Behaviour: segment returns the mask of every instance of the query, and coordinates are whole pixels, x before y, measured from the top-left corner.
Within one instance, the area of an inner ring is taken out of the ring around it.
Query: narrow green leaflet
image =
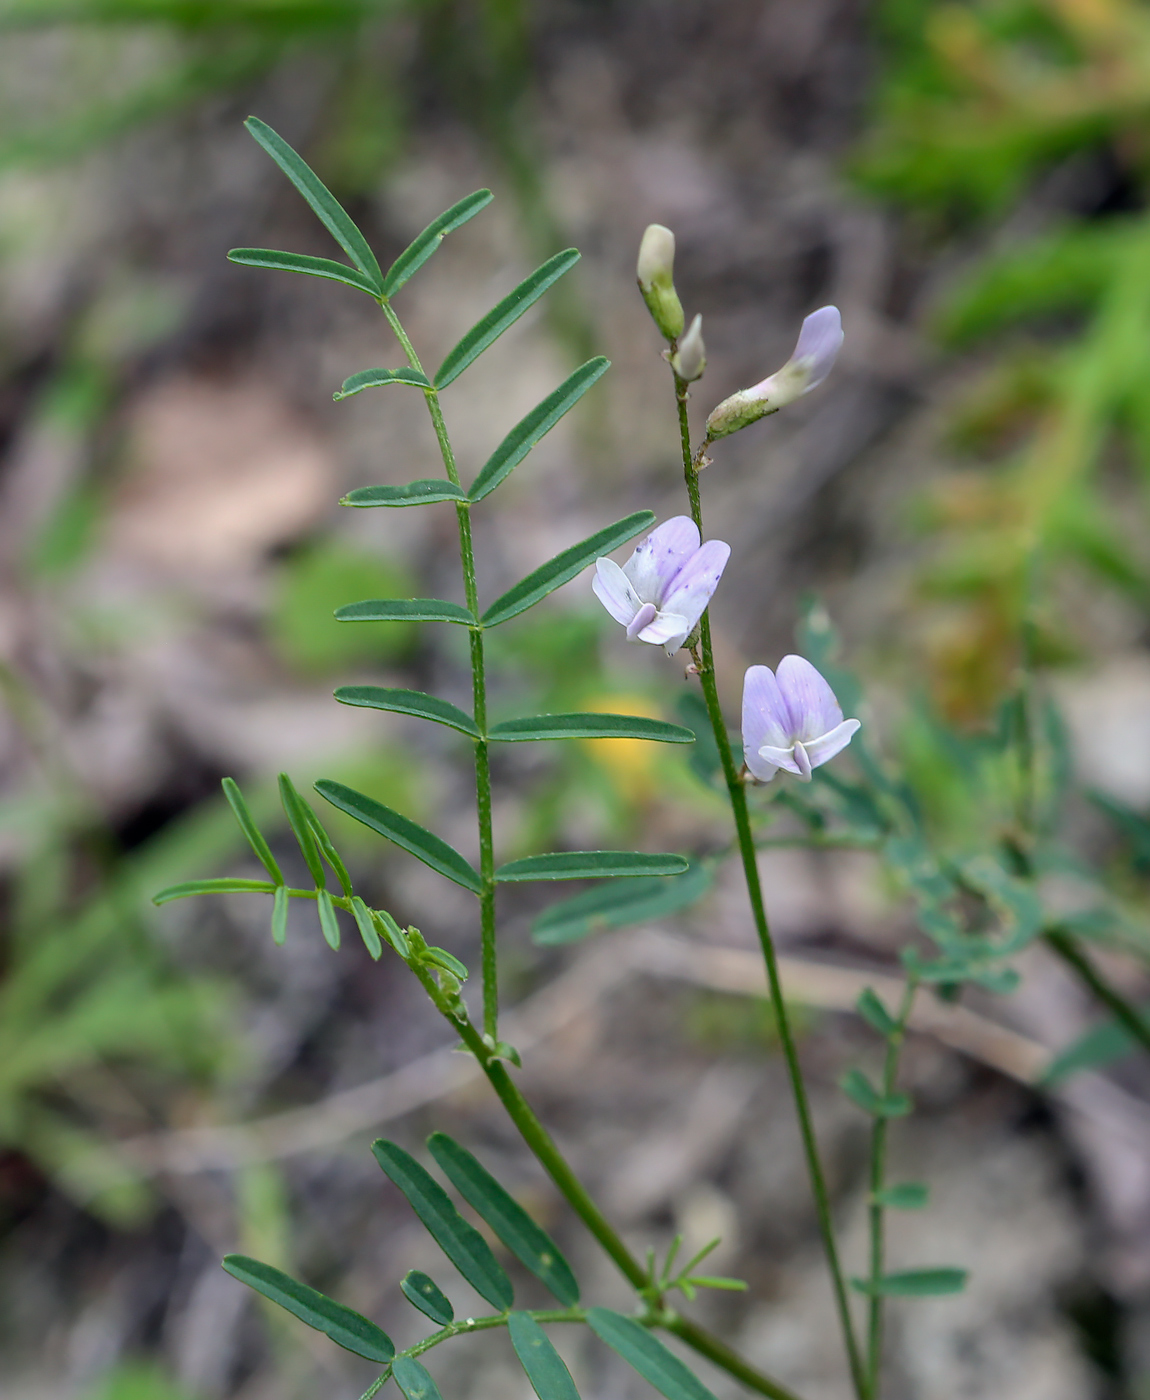
[[[454,1310],[450,1301],[429,1276],[419,1270],[411,1270],[401,1281],[400,1287],[404,1294],[413,1305],[440,1326],[448,1326],[454,1319]]]
[[[515,1311],[509,1315],[508,1329],[513,1348],[539,1400],[579,1400],[578,1391],[564,1362],[538,1323],[527,1313]]]
[[[446,950],[436,946],[426,946],[419,957],[421,961],[443,969],[449,972],[461,982],[467,981],[470,975],[467,967],[457,958]]]
[[[396,1358],[392,1366],[392,1375],[406,1400],[442,1400],[441,1394],[434,1380],[424,1366],[413,1358],[402,1355]]]
[[[579,260],[580,255],[576,249],[568,249],[555,255],[537,269],[473,326],[447,355],[434,376],[436,389],[445,388],[518,319],[563,275]]]
[[[382,485],[354,489],[341,500],[341,505],[360,508],[382,507],[397,508],[447,501],[458,501],[466,499],[464,491],[449,481],[438,479],[420,479],[404,485]]]
[[[857,1011],[870,1027],[883,1037],[888,1038],[897,1033],[898,1025],[874,991],[868,987],[862,992],[856,1004]]]
[[[477,894],[481,888],[481,877],[460,854],[440,838],[396,811],[340,783],[329,780],[321,780],[315,784],[316,790],[330,803],[410,853],[447,878]]]
[[[372,1150],[383,1171],[404,1194],[429,1233],[466,1280],[495,1308],[504,1311],[511,1307],[514,1297],[511,1282],[479,1232],[462,1217],[444,1190],[413,1157],[395,1144],[381,1138],[373,1143]]]
[[[481,737],[478,727],[470,716],[450,702],[422,692],[365,685],[340,687],[334,693],[336,700],[344,704],[416,716],[443,725],[451,727],[473,738]]]
[[[496,869],[495,879],[499,882],[588,879],[612,877],[667,876],[683,874],[690,865],[684,857],[667,853],[653,854],[624,851],[591,851],[543,854],[512,861]]]
[[[851,1283],[856,1290],[869,1296],[939,1296],[961,1292],[965,1287],[968,1277],[968,1270],[947,1267],[928,1269],[901,1271],[884,1275],[876,1281],[852,1278]]]
[[[333,615],[340,621],[442,621],[475,627],[476,620],[467,609],[457,604],[438,599],[403,599],[399,600],[371,600],[339,607]]]
[[[877,1203],[889,1208],[904,1210],[915,1210],[924,1208],[929,1202],[929,1187],[923,1182],[905,1182],[890,1186],[876,1194],[875,1199]]]
[[[531,926],[532,939],[537,945],[551,946],[573,942],[607,929],[623,927],[670,915],[692,904],[709,889],[713,878],[711,865],[695,861],[683,875],[661,878],[637,879],[605,884],[553,905],[536,917]]]
[[[635,1320],[606,1308],[596,1307],[588,1311],[587,1322],[603,1341],[668,1400],[715,1400],[713,1394],[689,1369],[684,1363]]]
[[[240,265],[286,271],[333,280],[363,291],[377,300],[378,290],[369,277],[355,269],[334,260],[276,250],[253,248],[233,248],[227,254],[227,259]]]
[[[560,1302],[570,1308],[579,1303],[579,1287],[565,1258],[549,1236],[478,1161],[470,1152],[444,1133],[435,1133],[428,1140],[428,1147],[440,1168],[463,1197],[516,1257],[543,1282]]]
[[[333,950],[338,950],[340,946],[340,932],[335,909],[329,892],[324,888],[318,888],[317,893],[317,902],[320,925],[325,940]]]
[[[242,1255],[232,1254],[224,1257],[222,1266],[236,1278],[294,1315],[309,1326],[325,1334],[334,1342],[357,1355],[381,1364],[390,1363],[395,1355],[394,1345],[385,1332],[363,1316],[290,1277],[274,1267]]]
[[[1054,1057],[1043,1073],[1039,1082],[1043,1087],[1054,1088],[1077,1072],[1101,1068],[1123,1057],[1132,1051],[1135,1043],[1129,1031],[1117,1021],[1107,1020],[1093,1027]],[[1143,1006],[1140,1015],[1150,1025],[1150,1008]]]
[[[406,960],[411,956],[411,948],[407,936],[394,919],[387,911],[379,910],[371,911],[373,923],[400,956]]]
[[[249,117],[244,124],[253,137],[277,163],[353,262],[371,283],[376,297],[382,293],[383,277],[378,262],[360,231],[335,198],[298,154],[269,125],[254,117]]]
[[[301,800],[310,829],[321,854],[335,874],[345,896],[349,898],[353,895],[353,888],[350,876],[343,861],[319,819],[309,804]]]
[[[431,388],[430,382],[423,373],[410,367],[400,367],[395,369],[373,368],[358,372],[344,380],[340,390],[333,394],[333,400],[337,402],[357,394],[369,388],[380,387],[396,383],[424,389]]]
[[[655,517],[651,511],[639,511],[621,520],[562,552],[523,579],[488,608],[481,619],[482,625],[492,627],[506,621],[531,607],[545,596],[573,578],[598,558],[608,554],[654,523]]]
[[[885,1097],[881,1096],[862,1072],[851,1068],[840,1081],[840,1088],[856,1105],[871,1116],[884,1118],[904,1116],[912,1111],[912,1100],[905,1094],[898,1093]]]
[[[399,256],[390,267],[383,281],[383,294],[389,299],[437,249],[445,236],[467,222],[485,207],[494,198],[490,190],[481,189],[464,197],[427,226]]]
[[[289,903],[289,898],[286,885],[278,885],[275,890],[271,927],[273,942],[278,946],[283,946],[286,940]]]
[[[275,893],[278,887],[274,884],[266,881],[222,877],[181,883],[162,890],[152,898],[152,903],[158,906],[175,900],[193,895],[238,892],[260,892]]]
[[[515,742],[568,739],[625,738],[673,743],[690,743],[694,741],[694,732],[678,725],[638,716],[607,714],[591,712],[536,716],[507,721],[494,725],[489,731],[488,738],[493,742]]]
[[[382,944],[370,911],[360,896],[351,896],[352,912],[364,944],[373,960],[378,961],[382,954]]]
[[[326,879],[305,804],[286,773],[280,773],[278,779],[281,801],[290,826],[296,838],[316,887],[321,888],[326,886]]]
[[[284,884],[284,877],[267,842],[258,828],[250,812],[238,786],[232,778],[227,777],[222,780],[223,791],[241,829],[256,855],[277,884]]]
[[[533,448],[581,398],[609,367],[610,363],[605,357],[597,356],[580,366],[551,394],[527,414],[506,436],[482,468],[469,489],[468,498],[476,503],[492,492]]]

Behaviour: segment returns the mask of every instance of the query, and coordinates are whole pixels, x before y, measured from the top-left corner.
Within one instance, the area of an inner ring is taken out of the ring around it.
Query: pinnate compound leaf
[[[227,259],[239,265],[285,271],[314,276],[342,283],[362,291],[378,301],[379,291],[370,278],[354,268],[333,260],[276,250],[253,248],[233,248],[227,254]]]
[[[562,552],[523,579],[488,608],[481,620],[483,626],[492,627],[506,621],[533,606],[545,596],[573,578],[600,557],[608,554],[654,523],[655,517],[651,511],[641,511],[628,516]]]
[[[283,946],[286,940],[289,903],[289,898],[286,885],[278,885],[275,890],[271,927],[273,942],[278,946]]]
[[[373,1153],[384,1172],[403,1193],[429,1233],[466,1280],[493,1306],[502,1311],[510,1309],[514,1298],[511,1282],[479,1232],[462,1217],[444,1190],[413,1157],[394,1143],[379,1138],[372,1146]]]
[[[390,298],[436,250],[446,235],[463,225],[483,209],[494,198],[490,190],[481,189],[464,197],[428,225],[396,259],[388,270],[383,283],[383,294]]]
[[[969,1276],[967,1270],[953,1267],[900,1271],[884,1275],[876,1281],[852,1278],[851,1283],[856,1290],[869,1296],[895,1296],[914,1297],[939,1296],[961,1292],[965,1287]]]
[[[588,879],[612,877],[672,876],[686,872],[690,865],[684,857],[671,853],[654,854],[626,851],[591,851],[541,854],[506,863],[495,871],[495,879],[499,882]]]
[[[382,485],[354,489],[341,500],[341,505],[360,508],[381,507],[398,508],[447,501],[459,501],[467,499],[462,489],[445,479],[420,479],[404,485]]]
[[[314,838],[321,854],[335,874],[345,896],[350,898],[354,892],[350,876],[343,861],[318,817],[309,804],[301,800]]]
[[[281,802],[291,828],[296,838],[317,890],[326,886],[326,879],[310,821],[307,805],[301,797],[287,773],[280,773],[278,779]]]
[[[400,1287],[404,1294],[413,1305],[440,1326],[448,1326],[454,1319],[454,1310],[450,1301],[429,1276],[419,1270],[411,1270],[401,1281]]]
[[[379,960],[382,954],[382,944],[370,911],[360,896],[352,896],[351,900],[352,912],[364,944],[373,960]]]
[[[387,911],[379,910],[372,910],[372,916],[373,922],[397,953],[406,960],[411,956],[411,946],[406,934],[399,926],[395,920]]]
[[[587,1320],[592,1329],[603,1341],[668,1400],[716,1400],[712,1392],[691,1372],[687,1366],[646,1329],[633,1319],[605,1308],[595,1307],[588,1311]]]
[[[388,600],[372,600],[346,605],[336,610],[334,616],[339,621],[442,621],[474,627],[477,621],[466,608],[451,602],[435,599],[392,599]]]
[[[437,389],[445,388],[518,319],[563,275],[579,260],[580,255],[576,249],[568,249],[555,255],[538,268],[470,329],[448,354],[433,377]]]
[[[568,1369],[557,1351],[537,1322],[527,1313],[515,1311],[509,1315],[508,1329],[513,1348],[539,1400],[579,1400],[579,1395]]]
[[[469,489],[468,498],[477,503],[492,492],[533,448],[581,398],[609,367],[610,361],[599,355],[578,368],[550,395],[527,414],[506,436],[482,468]]]
[[[424,1366],[413,1358],[401,1355],[392,1363],[392,1375],[406,1400],[442,1400],[441,1394],[434,1380]]]
[[[889,1038],[898,1032],[898,1024],[872,989],[868,987],[862,992],[856,1004],[857,1011],[872,1029],[885,1038]]]
[[[623,927],[670,915],[692,904],[709,889],[713,878],[711,866],[695,861],[683,875],[661,878],[637,879],[603,885],[552,905],[532,922],[532,939],[537,945],[550,946],[574,942],[602,930]]]
[[[269,872],[276,884],[284,884],[284,876],[268,844],[256,824],[238,786],[233,779],[227,777],[222,780],[223,791],[241,829],[257,857]]]
[[[410,715],[451,727],[473,738],[481,737],[478,727],[470,716],[450,702],[422,692],[365,685],[340,687],[334,693],[336,700],[344,704]]]
[[[911,1112],[913,1106],[910,1097],[899,1092],[883,1098],[862,1072],[851,1068],[840,1081],[840,1088],[856,1105],[871,1116],[884,1118],[904,1116]]]
[[[373,368],[358,372],[344,380],[340,390],[333,395],[333,400],[337,402],[357,394],[369,388],[380,387],[397,383],[426,390],[430,388],[431,384],[423,373],[413,368],[404,366],[395,369]]]
[[[221,877],[180,883],[162,890],[152,898],[153,904],[159,906],[178,899],[194,895],[239,892],[258,892],[275,893],[278,887],[271,882],[227,877]]]
[[[390,1338],[379,1327],[351,1309],[340,1304],[269,1265],[243,1255],[231,1254],[223,1258],[223,1267],[236,1278],[294,1315],[309,1326],[321,1332],[345,1349],[374,1362],[387,1364],[395,1357],[395,1348]]]
[[[335,909],[329,892],[324,888],[318,888],[317,893],[317,902],[320,925],[325,940],[333,950],[338,950],[340,946],[340,932]]]
[[[550,1237],[470,1152],[441,1131],[428,1138],[428,1147],[439,1166],[457,1190],[511,1252],[542,1281],[562,1304],[571,1308],[579,1303],[579,1287],[565,1258]]]
[[[904,1182],[892,1185],[877,1193],[875,1199],[877,1203],[889,1208],[904,1210],[923,1209],[929,1203],[929,1187],[923,1182]]]
[[[396,811],[342,784],[329,780],[321,780],[315,784],[316,790],[330,803],[410,853],[447,878],[477,894],[481,888],[480,876],[462,855],[440,838]]]
[[[527,717],[495,724],[489,731],[488,738],[494,742],[514,742],[571,739],[624,738],[672,743],[690,743],[694,741],[694,732],[681,726],[646,717],[589,712]]]
[[[244,124],[252,136],[277,163],[351,260],[370,282],[376,297],[382,294],[383,278],[378,262],[360,231],[336,199],[299,155],[269,125],[254,117],[249,117]]]

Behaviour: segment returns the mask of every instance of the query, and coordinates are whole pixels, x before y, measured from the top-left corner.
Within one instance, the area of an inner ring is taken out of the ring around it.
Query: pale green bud
[[[637,279],[642,296],[658,328],[668,341],[675,341],[683,331],[685,317],[673,283],[673,267],[675,247],[674,235],[667,227],[653,223],[646,229],[641,242],[637,266]]]
[[[696,314],[690,326],[679,341],[677,349],[670,359],[673,370],[680,379],[690,382],[700,379],[706,366],[705,347],[701,331],[701,314]]]

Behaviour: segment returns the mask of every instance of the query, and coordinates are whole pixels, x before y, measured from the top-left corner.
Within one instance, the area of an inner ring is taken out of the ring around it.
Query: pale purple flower
[[[621,567],[609,558],[599,558],[591,587],[612,617],[626,628],[628,639],[664,645],[668,656],[675,653],[693,630],[714,593],[730,554],[730,547],[719,539],[700,544],[699,530],[689,517],[677,516],[657,527],[636,549],[627,563]]]
[[[755,779],[768,783],[780,767],[806,781],[810,781],[812,771],[845,748],[861,725],[858,719],[846,719],[828,683],[810,662],[793,653],[783,658],[774,674],[767,666],[752,666],[746,672],[743,691],[742,726],[745,764]]]

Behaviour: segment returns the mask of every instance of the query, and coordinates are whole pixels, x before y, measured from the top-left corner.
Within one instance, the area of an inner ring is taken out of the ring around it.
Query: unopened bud
[[[787,405],[819,385],[829,374],[843,341],[841,318],[837,308],[829,305],[813,313],[804,320],[795,350],[786,364],[776,373],[752,387],[738,392],[718,405],[706,421],[707,439],[714,440],[728,435]]]
[[[637,266],[637,277],[640,291],[658,328],[668,341],[675,341],[682,332],[685,318],[673,281],[673,267],[675,247],[674,235],[667,227],[653,223],[646,229],[641,242]]]
[[[671,356],[670,363],[675,373],[681,380],[689,382],[699,379],[703,374],[706,363],[705,347],[701,331],[701,314],[696,314],[690,326],[679,341],[676,352]]]

